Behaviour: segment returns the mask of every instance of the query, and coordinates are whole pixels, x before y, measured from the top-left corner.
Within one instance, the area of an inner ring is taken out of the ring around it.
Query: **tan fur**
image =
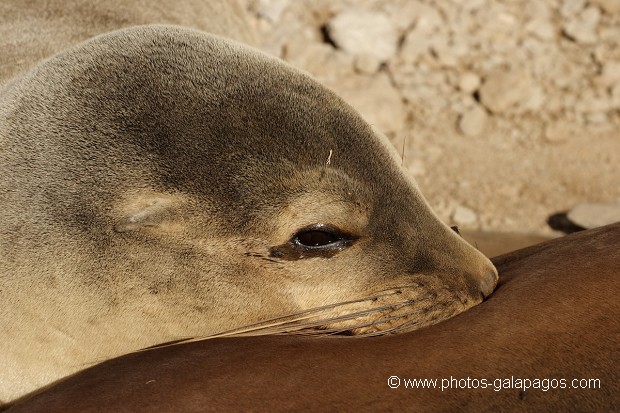
[[[334,321],[344,310],[337,306],[317,314],[318,327],[348,329],[357,334],[401,325],[412,329],[441,321],[480,302],[494,287],[498,277],[491,263],[438,220],[416,188],[401,171],[386,140],[344,102],[301,72],[244,45],[202,32],[164,25],[142,26],[107,33],[73,46],[87,36],[148,20],[182,23],[209,30],[212,17],[224,27],[237,20],[209,14],[209,2],[185,2],[172,11],[155,2],[135,3],[131,10],[117,3],[45,2],[21,7],[11,4],[1,27],[13,39],[22,39],[11,22],[21,22],[36,39],[31,50],[14,50],[5,41],[1,48],[11,50],[14,67],[3,71],[5,78],[17,76],[0,91],[0,298],[0,329],[10,332],[0,337],[0,401],[7,401],[102,360],[167,341],[212,334],[310,308],[372,296],[385,289],[408,286],[398,297],[380,299],[382,306],[407,302],[407,310],[384,310],[399,317],[383,324],[363,326],[377,319],[377,314]],[[328,224],[351,236],[350,243],[310,256],[292,243],[296,233],[309,224]],[[57,53],[38,64],[38,54]],[[85,15],[88,28],[82,30],[79,23]],[[52,37],[39,30],[52,26]]]
[[[130,26],[158,23],[180,25],[221,35],[250,44],[255,43],[254,34],[246,23],[241,7],[236,1],[224,0],[182,0],[171,2],[167,0],[107,0],[101,1],[81,0],[11,0],[0,2],[0,50],[2,58],[0,62],[0,85],[16,75],[30,68],[40,61],[81,42],[100,34]]]
[[[620,408],[620,352],[620,301],[620,224],[568,236],[495,258],[502,280],[496,292],[483,304],[445,322],[411,333],[374,338],[254,337],[217,339],[165,347],[136,353],[96,366],[32,398],[9,412],[61,413],[70,405],[74,411],[94,413],[112,411],[143,412],[282,412],[301,411],[324,412],[342,411],[353,412],[612,412]],[[438,383],[453,378],[465,388],[405,388],[405,379],[436,379]],[[571,388],[573,379],[595,379],[590,388]],[[388,388],[388,378],[394,374],[402,380],[399,388]],[[498,379],[515,385],[509,389],[496,387]],[[520,379],[531,380],[526,391],[517,384]],[[564,388],[551,388],[552,379],[558,387],[565,379]],[[480,388],[481,379],[486,379],[490,387]]]

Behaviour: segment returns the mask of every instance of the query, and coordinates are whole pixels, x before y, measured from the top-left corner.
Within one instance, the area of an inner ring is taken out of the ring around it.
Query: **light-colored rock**
[[[598,38],[597,33],[597,27],[601,17],[601,11],[596,7],[588,7],[578,16],[567,21],[564,27],[565,34],[577,42],[583,44],[592,44],[596,42]]]
[[[460,77],[458,86],[461,91],[468,94],[475,92],[479,87],[481,83],[480,77],[476,73],[470,72],[464,72]]]
[[[466,43],[455,39],[442,36],[434,36],[431,43],[431,49],[439,64],[444,67],[453,67],[457,66],[461,58],[468,54],[469,49]]]
[[[378,12],[372,12],[364,10],[347,10],[340,13],[328,22],[327,28],[330,37],[337,46],[352,55],[369,54],[374,56],[382,62],[387,61],[395,55],[397,49],[398,39],[398,34],[395,26],[385,14]]]
[[[390,0],[382,3],[382,8],[394,23],[401,34],[415,26],[419,31],[425,31],[429,33],[442,26],[442,20],[441,16],[437,10],[431,6],[424,3],[418,0]]]
[[[588,229],[602,226],[620,221],[620,203],[583,203],[577,205],[568,212],[567,216],[570,221],[584,228]]]
[[[589,3],[599,6],[605,13],[612,14],[616,14],[620,13],[620,0],[589,0]]]
[[[534,19],[547,20],[551,20],[556,13],[555,6],[552,2],[540,1],[532,1],[526,2],[523,6],[523,13],[527,16],[528,20]]]
[[[539,109],[544,104],[544,94],[542,90],[531,77],[528,73],[523,70],[515,70],[508,72],[501,72],[493,74],[485,79],[479,91],[481,101],[484,106],[494,113],[523,113]]]
[[[466,112],[460,117],[458,125],[461,132],[468,136],[477,136],[481,134],[484,130],[488,119],[488,115],[485,109],[477,105],[475,107]]]
[[[355,57],[354,65],[357,72],[361,74],[372,75],[376,73],[379,69],[381,65],[380,61],[375,55],[367,53],[362,53]]]
[[[455,223],[459,225],[470,225],[475,223],[478,219],[478,215],[471,209],[461,205],[457,205],[453,213],[452,218]]]
[[[399,57],[406,64],[414,64],[424,55],[430,51],[431,39],[428,34],[413,30],[407,34],[403,43]]]
[[[279,22],[281,16],[284,11],[289,4],[289,0],[256,0],[253,6],[254,12],[274,24]]]
[[[545,20],[537,18],[535,18],[526,24],[525,28],[526,30],[539,38],[539,39],[548,41],[554,39],[556,36],[556,30],[553,24],[549,20]]]
[[[415,23],[414,30],[420,33],[424,33],[429,34],[437,31],[444,25],[444,21],[439,11],[430,5],[418,2],[414,20]]]
[[[563,0],[560,9],[560,14],[564,17],[570,17],[575,15],[582,11],[586,5],[587,0]]]

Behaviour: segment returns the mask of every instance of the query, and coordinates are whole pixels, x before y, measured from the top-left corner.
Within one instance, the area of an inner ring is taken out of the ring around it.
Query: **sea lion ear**
[[[121,217],[114,226],[115,232],[125,232],[136,231],[146,227],[159,227],[163,224],[169,222],[173,215],[174,198],[170,196],[162,194],[150,194],[146,195],[142,194],[133,197],[126,204]]]

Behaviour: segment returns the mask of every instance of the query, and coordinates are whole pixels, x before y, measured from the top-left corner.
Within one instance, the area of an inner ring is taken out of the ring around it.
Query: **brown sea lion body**
[[[501,274],[501,282],[495,293],[481,305],[442,323],[411,333],[373,338],[255,337],[215,339],[148,350],[109,361],[79,374],[9,411],[15,413],[35,411],[43,413],[63,412],[68,405],[76,412],[224,412],[231,411],[278,412],[301,411],[329,412],[334,411],[369,412],[407,411],[424,412],[539,412],[562,411],[596,412],[620,410],[620,228],[620,223],[564,237],[498,257],[494,261]],[[436,388],[411,388],[405,380],[436,379]]]
[[[100,361],[168,341],[209,335],[296,313],[261,332],[295,328],[313,331],[370,334],[409,330],[442,321],[479,303],[494,289],[498,276],[490,261],[441,223],[401,167],[385,137],[370,127],[350,106],[306,75],[280,61],[234,41],[198,31],[172,26],[137,26],[104,34],[68,48],[35,64],[31,53],[24,53],[24,63],[0,92],[0,331],[0,403],[7,402]],[[60,51],[57,40],[36,50]]]

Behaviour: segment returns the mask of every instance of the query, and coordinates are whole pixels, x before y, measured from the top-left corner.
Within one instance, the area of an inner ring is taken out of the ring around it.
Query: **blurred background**
[[[620,0],[378,0],[374,1],[320,0],[243,0],[258,36],[258,47],[306,71],[358,109],[369,122],[385,133],[403,156],[404,165],[441,218],[450,225],[456,225],[489,256],[571,231],[620,220]]]

